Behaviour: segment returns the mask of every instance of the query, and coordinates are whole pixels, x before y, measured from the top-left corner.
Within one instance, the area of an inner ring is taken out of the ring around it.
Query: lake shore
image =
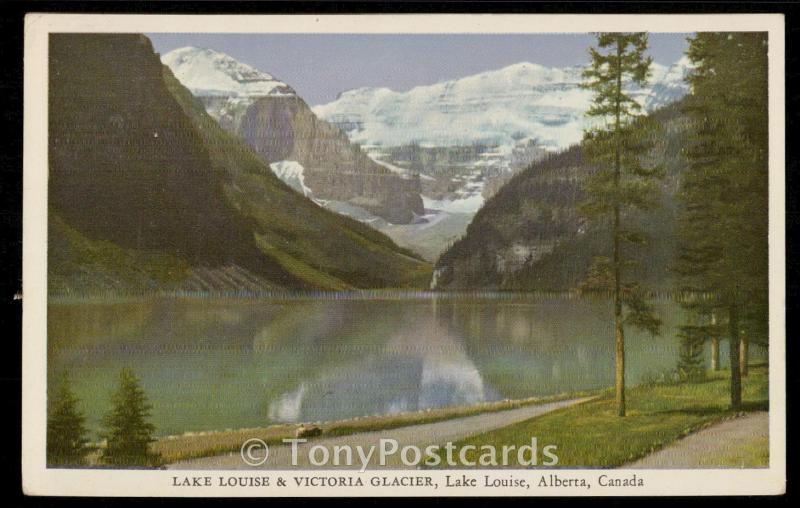
[[[322,437],[333,437],[438,422],[481,414],[508,410],[597,395],[595,391],[581,391],[548,396],[480,403],[471,405],[455,406],[386,415],[372,415],[325,422],[308,422],[322,429]],[[294,438],[295,433],[302,423],[288,423],[255,428],[186,433],[181,435],[161,437],[151,445],[152,452],[160,454],[163,464],[239,451],[243,443],[249,439],[255,438],[260,439],[270,445],[282,443],[283,439]]]
[[[767,393],[768,369],[766,365],[751,366],[749,377],[744,378],[744,408],[736,413],[728,408],[728,371],[709,372],[706,381],[689,383],[651,383],[630,387],[628,391],[629,409],[627,418],[617,418],[613,406],[613,395],[610,390],[573,392],[551,396],[489,402],[383,415],[371,415],[332,421],[277,424],[263,427],[187,433],[158,438],[151,446],[151,450],[160,455],[160,463],[169,467],[178,467],[182,464],[199,464],[221,458],[237,458],[242,444],[249,439],[257,438],[270,445],[284,446],[283,440],[293,438],[302,425],[318,427],[321,433],[309,441],[314,442],[346,440],[359,441],[361,436],[374,436],[391,429],[408,432],[427,427],[457,429],[461,437],[455,436],[455,447],[490,444],[497,446],[526,444],[532,435],[541,441],[556,445],[559,451],[558,467],[624,468],[680,445],[684,440],[731,421],[744,420],[754,415],[764,414],[768,407]],[[750,453],[723,460],[718,464],[706,463],[704,467],[764,467],[768,462],[768,439],[761,439]],[[462,425],[480,416],[492,420],[491,413],[519,413],[528,409],[532,415],[481,429]]]
[[[311,458],[310,450],[324,448],[329,450],[346,449],[377,450],[383,448],[382,442],[387,439],[391,440],[397,450],[415,448],[420,450],[465,438],[476,433],[497,429],[592,400],[592,396],[535,404],[530,404],[519,408],[488,412],[436,421],[431,423],[420,423],[388,429],[366,430],[339,436],[319,436],[297,447],[285,443],[270,446],[268,455],[261,464],[259,452],[247,453],[256,463],[246,462],[240,451],[172,463],[164,466],[169,469],[182,470],[251,470],[255,468],[267,470],[312,469],[323,467],[330,469],[416,469],[425,465],[418,462],[404,460],[402,453],[387,453],[383,459],[374,456],[367,460],[350,460],[343,456],[322,464]]]

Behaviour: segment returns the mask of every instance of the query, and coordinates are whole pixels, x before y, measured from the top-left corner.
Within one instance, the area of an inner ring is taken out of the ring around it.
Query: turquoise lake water
[[[394,300],[346,299],[196,299],[160,298],[123,302],[51,303],[48,308],[48,367],[51,382],[67,371],[91,430],[97,431],[122,367],[132,367],[153,405],[152,419],[159,435],[260,426],[278,422],[320,421],[521,397],[540,396],[613,385],[613,331],[610,302],[558,297],[459,298],[430,297]],[[660,337],[629,330],[626,338],[627,380],[634,385],[675,367],[678,353],[677,326],[682,320],[678,305],[664,300],[656,304],[665,325]],[[757,346],[752,348],[754,358],[765,355]],[[722,358],[728,353],[723,340]]]

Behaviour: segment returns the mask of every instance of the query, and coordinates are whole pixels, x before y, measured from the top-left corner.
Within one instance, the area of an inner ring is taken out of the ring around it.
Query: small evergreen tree
[[[102,455],[102,460],[109,465],[124,466],[151,466],[156,464],[158,457],[149,451],[149,446],[154,440],[152,434],[155,429],[153,425],[147,421],[152,407],[148,402],[145,394],[139,384],[139,380],[130,369],[125,368],[121,371],[119,388],[112,396],[112,408],[103,419],[103,425],[105,429],[103,436],[107,441],[107,445]]]
[[[648,242],[647,236],[631,227],[630,215],[634,212],[652,209],[658,201],[657,180],[664,175],[660,166],[645,167],[642,163],[652,144],[653,122],[641,116],[641,106],[627,92],[632,85],[646,85],[652,59],[644,56],[647,46],[647,33],[599,33],[597,37],[597,48],[590,48],[591,64],[584,72],[584,88],[593,91],[592,105],[586,113],[597,125],[584,134],[584,147],[595,168],[585,184],[586,200],[580,208],[590,221],[608,224],[611,232],[609,244],[610,257],[598,257],[589,271],[588,279],[583,289],[608,292],[613,298],[615,333],[615,383],[618,416],[625,416],[625,366],[624,325],[629,324],[655,334],[659,331],[660,321],[644,298],[644,293],[635,281],[625,279],[624,269],[632,263],[625,251]]]
[[[47,437],[46,448],[48,466],[77,466],[85,464],[85,456],[88,452],[85,425],[85,418],[78,406],[79,400],[71,390],[68,378],[64,376],[48,401]]]
[[[705,378],[705,369],[703,353],[703,347],[707,336],[706,327],[686,325],[681,327],[678,336],[680,342],[678,364],[677,369],[679,378],[684,381],[699,381]]]

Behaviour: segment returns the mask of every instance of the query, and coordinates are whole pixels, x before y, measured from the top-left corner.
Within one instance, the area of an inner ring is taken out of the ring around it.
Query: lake
[[[261,426],[278,422],[321,421],[504,399],[546,395],[613,385],[613,327],[610,301],[522,295],[498,297],[449,298],[429,296],[401,299],[315,298],[221,299],[164,298],[109,302],[51,303],[48,307],[48,370],[51,383],[66,371],[92,431],[97,431],[122,367],[132,367],[153,405],[152,418],[158,435]],[[629,329],[626,337],[627,381],[634,385],[674,367],[679,353],[675,329],[681,321],[680,309],[669,300],[656,303],[666,327],[658,338]],[[752,348],[753,357],[764,354],[756,347]]]

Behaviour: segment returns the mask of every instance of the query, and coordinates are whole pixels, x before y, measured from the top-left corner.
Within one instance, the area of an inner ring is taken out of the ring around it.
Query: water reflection
[[[521,298],[513,300],[421,300],[385,301],[343,300],[268,301],[238,300],[163,300],[108,304],[52,304],[48,310],[49,377],[68,371],[88,417],[89,425],[97,429],[120,368],[130,366],[140,377],[153,405],[153,420],[162,435],[197,430],[249,427],[281,421],[313,421],[414,410],[506,398],[523,397],[610,386],[613,379],[613,336],[608,302],[567,299]],[[674,365],[678,353],[674,330],[680,320],[676,306],[663,301],[658,305],[665,323],[664,336],[656,338],[630,331],[627,338],[628,379],[632,384]]]
[[[284,393],[270,408],[274,415],[280,414],[289,401],[295,402],[298,394],[302,400],[299,417],[333,419],[357,415],[402,412],[451,405],[472,403],[499,397],[497,392],[486,386],[478,368],[469,356],[464,343],[458,336],[452,335],[445,323],[437,318],[425,305],[393,307],[390,319],[394,324],[384,337],[376,333],[369,344],[351,348],[342,347],[349,353],[333,362],[321,357],[317,366],[300,384],[303,388]],[[356,315],[369,315],[370,305],[364,305]],[[296,421],[299,416],[290,416],[288,410],[283,421]]]

